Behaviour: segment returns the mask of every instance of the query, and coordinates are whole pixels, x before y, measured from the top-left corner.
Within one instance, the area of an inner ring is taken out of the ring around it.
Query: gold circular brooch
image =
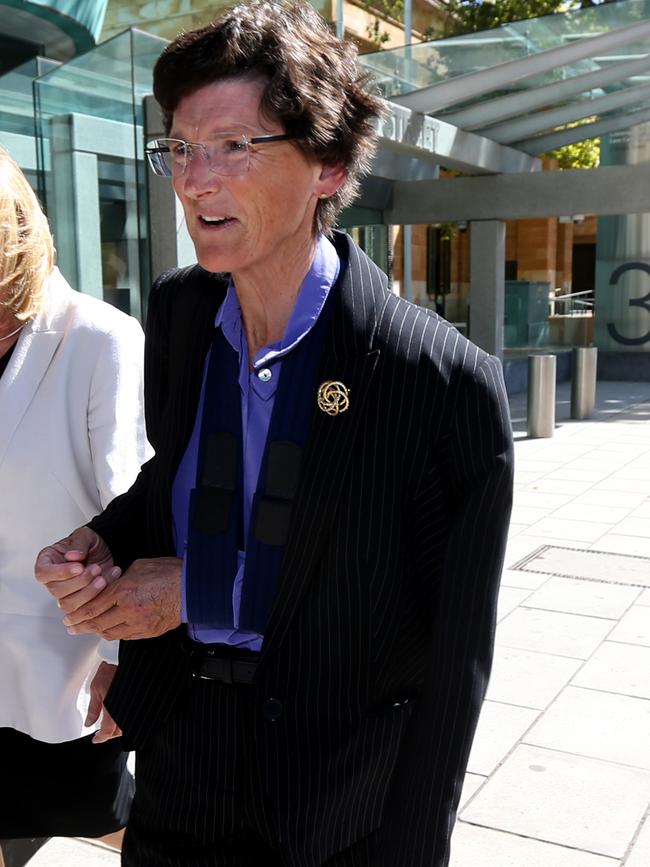
[[[348,410],[350,404],[349,397],[349,390],[343,383],[336,381],[324,381],[318,389],[317,398],[318,407],[324,412],[330,415],[335,416]]]

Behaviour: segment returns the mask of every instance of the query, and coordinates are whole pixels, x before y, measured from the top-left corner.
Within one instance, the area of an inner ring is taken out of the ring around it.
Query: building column
[[[66,115],[53,118],[51,129],[51,172],[53,191],[48,215],[51,219],[60,270],[73,287],[86,294],[102,299],[103,289],[98,172],[97,154],[74,149],[74,115]]]
[[[472,341],[484,350],[499,357],[503,356],[504,326],[505,271],[505,222],[496,220],[470,222],[470,289],[469,336]]]
[[[182,207],[176,196],[170,178],[156,177],[147,165],[147,209],[149,217],[150,269],[152,280],[171,268],[181,267],[196,263],[196,254],[186,226]],[[144,125],[145,141],[164,135],[161,111],[154,97],[152,95],[144,97]]]
[[[402,297],[411,302],[414,300],[413,287],[413,278],[412,274],[413,270],[412,251],[412,225],[402,225],[403,252],[403,276]]]

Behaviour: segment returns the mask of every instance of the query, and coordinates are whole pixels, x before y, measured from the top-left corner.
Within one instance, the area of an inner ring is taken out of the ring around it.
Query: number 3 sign
[[[617,329],[615,324],[611,322],[607,324],[607,329],[612,339],[621,344],[630,346],[637,345],[641,345],[650,342],[650,331],[640,337],[633,338],[622,335]],[[642,262],[628,262],[615,269],[610,278],[610,285],[616,285],[623,274],[629,271],[642,271],[650,276],[650,265]],[[641,307],[650,313],[650,290],[646,295],[630,299],[628,303],[632,307]]]

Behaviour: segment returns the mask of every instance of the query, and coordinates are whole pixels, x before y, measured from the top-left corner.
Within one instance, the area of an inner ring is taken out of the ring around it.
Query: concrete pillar
[[[150,263],[152,280],[168,269],[196,263],[194,247],[187,231],[182,208],[174,192],[170,178],[156,177],[147,165],[147,209],[149,217]],[[145,141],[164,135],[160,108],[152,95],[144,98],[144,133]]]
[[[403,280],[402,297],[411,302],[414,300],[412,270],[413,272],[412,251],[412,225],[403,225],[402,229],[403,249]]]
[[[76,150],[73,143],[73,115],[53,117],[51,131],[51,149],[53,193],[48,214],[51,220],[60,269],[72,286],[82,292],[99,298],[103,297],[99,195],[97,154]]]
[[[470,222],[470,324],[469,335],[471,340],[484,350],[499,357],[503,356],[504,324],[505,267],[505,222],[496,220]]]

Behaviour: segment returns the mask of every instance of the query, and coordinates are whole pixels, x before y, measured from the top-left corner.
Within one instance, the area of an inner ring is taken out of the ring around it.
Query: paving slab
[[[581,660],[511,648],[506,648],[497,644],[495,651],[492,672],[487,692],[487,699],[534,709],[545,709],[582,665]]]
[[[465,775],[462,790],[459,802],[459,812],[478,790],[482,784],[486,781],[487,777],[467,772]]]
[[[589,581],[560,577],[551,577],[540,589],[528,594],[519,604],[527,608],[537,608],[618,620],[638,598],[642,592],[639,588],[622,586],[595,581]]]
[[[622,858],[631,842],[650,801],[650,772],[595,759],[521,745],[497,770],[465,809],[463,818],[468,822],[579,849],[614,858]]]
[[[625,867],[648,867],[650,864],[650,816],[647,816],[639,834],[633,844],[627,860],[625,862]]]
[[[650,606],[650,589],[646,589],[641,595],[637,601],[637,604],[645,606]]]
[[[564,519],[586,521],[604,524],[611,524],[621,521],[631,515],[634,507],[627,505],[616,506],[609,504],[597,504],[579,503],[574,500],[552,511],[551,516],[555,519]]]
[[[497,641],[504,647],[519,648],[581,659],[587,659],[610,633],[613,627],[613,622],[607,619],[532,608],[519,607],[508,615],[497,627]]]
[[[535,524],[526,528],[526,532],[515,538],[529,542],[528,545],[530,551],[551,547],[563,549],[582,549],[587,550],[600,547],[600,537],[593,543],[587,542],[583,539],[575,539],[568,536],[559,537],[548,534],[541,535],[537,535],[533,532]],[[566,574],[566,570],[562,570],[559,574]],[[519,568],[518,564],[514,564],[515,568]]]
[[[610,634],[609,639],[618,642],[650,646],[650,613],[647,609],[647,606],[639,605],[635,605],[622,617],[620,621]]]
[[[539,715],[537,710],[487,700],[483,704],[468,764],[468,771],[488,777],[517,744]]]
[[[548,509],[541,507],[535,507],[516,505],[513,508],[511,524],[528,525],[536,523],[548,515]]]
[[[514,537],[526,530],[531,525],[528,523],[518,523],[514,520],[510,522],[509,529],[509,534],[510,538]]]
[[[605,641],[573,679],[573,685],[650,699],[650,647]]]
[[[575,499],[569,494],[542,493],[538,491],[532,491],[525,488],[518,491],[514,494],[514,505],[516,509],[519,506],[538,508],[542,508],[548,511],[552,511],[570,503]]]
[[[452,835],[450,867],[619,867],[619,860],[579,851],[511,834],[472,825],[459,820]]]
[[[643,502],[633,510],[632,515],[634,517],[648,519],[650,519],[650,499]]]
[[[548,544],[546,541],[540,541],[520,536],[511,537],[509,534],[504,561],[504,568],[507,569],[513,568],[514,564],[518,564],[522,559],[534,556],[537,550]]]
[[[650,586],[650,559],[643,556],[635,556],[632,552],[626,551],[619,553],[608,550],[601,539],[598,544],[598,548],[590,549],[583,546],[574,547],[549,544],[537,548],[532,554],[513,566],[522,571],[535,571],[567,577],[590,579],[616,584],[629,584],[637,586]],[[635,540],[627,536],[628,549]]]
[[[502,574],[501,585],[521,589],[536,590],[549,580],[550,575],[536,572],[529,572],[521,570],[517,570],[505,569]]]
[[[28,867],[120,867],[120,853],[106,847],[73,838],[53,838],[29,860]]]
[[[592,487],[592,483],[587,481],[542,478],[541,480],[527,484],[524,490],[535,491],[539,491],[542,493],[565,494],[570,494],[577,496],[583,493]]]
[[[605,491],[593,488],[591,488],[572,499],[575,504],[596,505],[610,505],[614,507],[636,508],[643,504],[647,498],[647,491],[635,492],[629,492]]]
[[[650,558],[650,538],[621,535],[622,534],[612,532],[600,537],[594,546],[602,550],[618,553],[633,555],[647,559]],[[646,572],[645,584],[650,586],[650,576]]]
[[[621,477],[617,474],[615,474],[593,486],[595,490],[604,491],[613,491],[629,493],[638,493],[647,494],[648,486],[648,482],[647,478],[639,478],[638,474],[631,477]]]
[[[602,465],[598,465],[591,461],[572,460],[544,476],[545,480],[571,480],[589,482],[600,482],[603,477]]]
[[[640,748],[650,743],[650,700],[618,694],[568,686],[525,735],[524,740],[526,744],[604,760],[650,770],[650,749]]]
[[[621,535],[640,536],[646,539],[650,532],[650,528],[648,519],[641,517],[636,517],[630,516],[618,522],[614,528],[614,532]]]
[[[527,535],[550,537],[558,539],[567,539],[580,542],[593,542],[612,530],[615,525],[614,522],[606,523],[597,523],[587,520],[575,520],[552,517],[547,517],[535,523],[526,531]]]
[[[502,584],[499,591],[497,615],[497,623],[505,617],[531,595],[531,590],[527,589],[507,586]]]

